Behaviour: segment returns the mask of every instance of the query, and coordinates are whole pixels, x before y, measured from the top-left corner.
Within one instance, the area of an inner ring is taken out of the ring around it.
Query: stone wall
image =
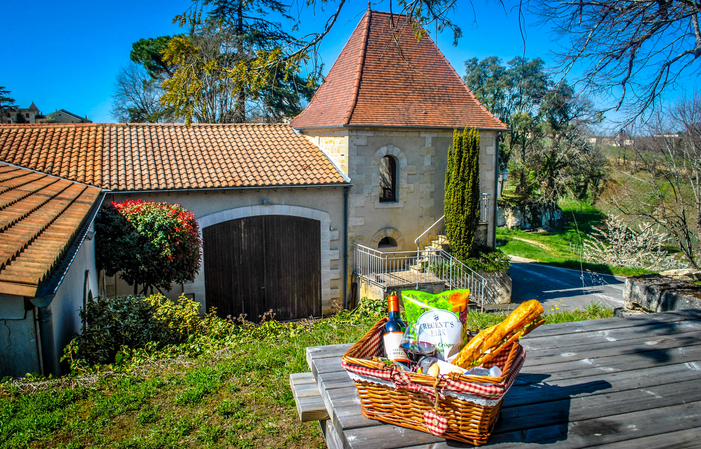
[[[497,226],[507,226],[509,229],[518,228],[525,230],[541,228],[553,228],[562,223],[564,217],[563,212],[556,203],[547,203],[529,202],[523,205],[515,205],[500,201],[499,208],[497,214]]]
[[[678,280],[656,274],[649,274],[629,277],[626,281],[623,296],[626,309],[639,310],[650,312],[661,312],[693,308],[701,308],[701,286],[687,281]]]
[[[452,130],[430,130],[395,128],[341,128],[337,129],[304,129],[305,136],[324,151],[332,161],[348,175],[353,185],[349,197],[349,242],[376,248],[381,236],[394,235],[398,245],[393,250],[415,250],[414,240],[443,215],[444,188],[448,149],[452,142]],[[492,195],[486,221],[491,222],[494,215],[494,208],[496,149],[496,132],[482,131],[480,138],[480,191]],[[389,155],[395,159],[397,167],[397,202],[380,202],[380,160]],[[494,226],[485,225],[480,228],[479,237],[486,245],[493,241]]]
[[[491,304],[510,304],[513,287],[512,289],[512,279],[507,270],[494,272],[479,272],[477,273],[487,280],[486,291],[484,292],[485,302]]]

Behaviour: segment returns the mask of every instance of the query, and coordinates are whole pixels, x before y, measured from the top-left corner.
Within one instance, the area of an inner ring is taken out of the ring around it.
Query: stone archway
[[[330,227],[331,220],[328,212],[300,206],[273,204],[271,205],[254,205],[241,207],[220,211],[198,218],[201,231],[208,227],[222,223],[249,217],[254,217],[267,215],[276,216],[289,216],[310,219],[317,223],[321,256],[320,276],[321,284],[321,301],[322,311],[330,309],[332,300],[338,298],[338,290],[331,286],[332,279],[339,279],[338,270],[331,269],[331,261],[339,259],[339,250],[332,250],[330,246],[332,237]],[[193,286],[200,291],[205,292],[205,271],[204,256],[200,273],[195,281],[199,285]],[[206,304],[206,294],[203,302]]]
[[[387,227],[382,229],[375,233],[371,241],[371,247],[377,249],[382,250],[386,248],[379,248],[379,244],[383,239],[387,238],[391,239],[395,241],[397,245],[396,249],[398,250],[404,248],[405,243],[405,239],[402,233],[396,229],[391,227]]]

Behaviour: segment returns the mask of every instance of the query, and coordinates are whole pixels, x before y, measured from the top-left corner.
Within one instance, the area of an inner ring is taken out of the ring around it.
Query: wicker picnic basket
[[[504,396],[515,380],[525,360],[525,351],[517,341],[505,346],[503,350],[483,366],[487,368],[498,366],[502,371],[502,378],[470,376],[455,373],[440,377],[405,372],[391,365],[387,366],[381,362],[372,360],[373,356],[383,356],[382,334],[387,318],[383,318],[360,340],[349,349],[342,358],[342,363],[355,383],[360,397],[363,415],[372,419],[433,434],[448,439],[479,445],[486,443],[498,418]]]

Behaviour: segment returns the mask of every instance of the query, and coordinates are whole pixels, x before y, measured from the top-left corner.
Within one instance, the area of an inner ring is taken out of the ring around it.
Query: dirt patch
[[[542,243],[535,241],[523,238],[517,237],[511,237],[515,240],[517,240],[525,242],[532,245],[536,246],[549,252],[551,252],[551,248],[548,246]]]

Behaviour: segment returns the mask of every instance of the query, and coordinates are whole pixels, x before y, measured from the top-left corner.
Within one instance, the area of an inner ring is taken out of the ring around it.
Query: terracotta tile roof
[[[290,123],[293,127],[299,129],[345,126],[380,126],[459,128],[467,126],[485,129],[507,129],[505,125],[481,105],[428,35],[417,41],[414,35],[412,25],[406,16],[372,11],[368,11],[363,17],[307,108]]]
[[[45,125],[0,125],[0,160],[38,171],[111,190],[125,191],[272,186],[340,184],[347,181],[320,150],[288,125],[278,124],[194,124],[189,127],[182,124],[77,124]]]
[[[101,193],[100,189],[75,182],[0,163],[0,293],[28,296],[35,296],[38,288],[47,278],[61,260]]]

